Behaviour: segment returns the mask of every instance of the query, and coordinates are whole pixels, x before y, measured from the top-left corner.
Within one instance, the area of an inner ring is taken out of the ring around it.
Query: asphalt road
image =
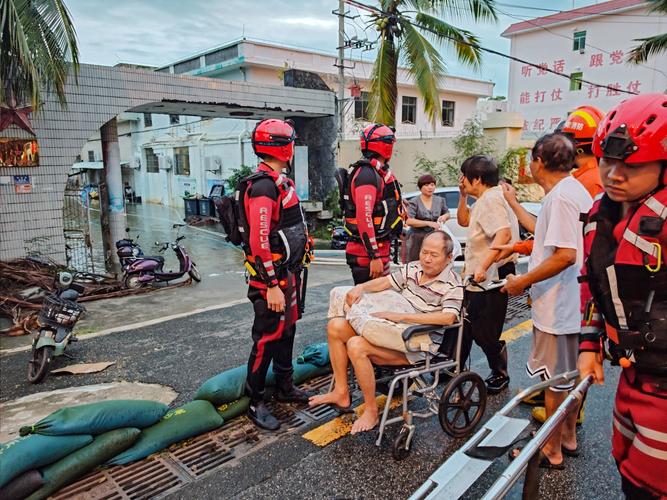
[[[226,465],[171,495],[172,498],[406,498],[450,455],[464,442],[445,435],[435,417],[418,423],[412,454],[400,463],[391,458],[390,445],[400,426],[391,427],[382,448],[374,447],[375,433],[344,437],[322,449],[300,437],[303,432],[289,433],[258,451]],[[73,377],[49,377],[39,386],[29,385],[25,378],[27,352],[0,357],[1,388],[0,402],[39,392],[68,387],[124,380],[168,385],[180,393],[174,405],[189,401],[201,383],[212,375],[246,362],[250,346],[249,333],[252,320],[250,303],[173,320],[153,326],[85,340],[71,346],[70,352],[80,362],[116,361],[116,365],[100,373]],[[620,484],[610,452],[611,412],[617,372],[609,371],[606,386],[592,388],[586,407],[586,422],[578,433],[583,452],[579,458],[566,460],[566,471],[551,471],[543,475],[540,497],[554,499],[621,499]],[[310,343],[326,341],[325,322],[330,284],[309,289],[306,316],[299,322],[295,353]],[[517,390],[530,384],[523,368],[530,346],[530,335],[512,341],[509,349],[512,383],[508,392],[490,398],[485,417],[490,417]],[[467,498],[479,498],[509,461],[503,458],[472,487]],[[485,377],[488,370],[477,349],[473,354],[473,368]],[[52,368],[70,364],[70,360],[58,358]],[[520,498],[520,485],[509,498]],[[520,408],[519,413],[527,414],[529,408]]]

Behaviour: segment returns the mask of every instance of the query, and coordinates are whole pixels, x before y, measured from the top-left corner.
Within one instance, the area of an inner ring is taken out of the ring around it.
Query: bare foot
[[[351,430],[351,434],[354,434],[366,431],[372,430],[379,422],[378,413],[365,410],[363,414],[354,422]]]
[[[350,406],[350,397],[349,392],[341,393],[334,391],[323,394],[313,396],[309,398],[309,407],[326,404],[336,405],[342,408],[346,408]]]

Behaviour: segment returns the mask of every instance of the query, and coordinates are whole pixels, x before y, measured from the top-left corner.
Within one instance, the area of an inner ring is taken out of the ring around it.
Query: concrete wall
[[[453,138],[407,139],[399,138],[394,147],[394,152],[390,163],[392,170],[403,187],[404,192],[416,190],[416,178],[423,172],[418,172],[415,167],[417,155],[422,155],[431,160],[438,160],[454,153]],[[359,140],[345,140],[340,143],[338,166],[346,167],[360,158]]]
[[[241,107],[252,108],[258,117],[311,116],[315,117],[332,116],[335,111],[334,96],[328,92],[277,87],[256,84],[180,76],[138,70],[88,65],[81,65],[77,86],[71,77],[66,89],[69,108],[62,110],[54,96],[48,96],[41,113],[33,120],[40,149],[40,167],[0,167],[0,176],[30,175],[33,182],[32,193],[16,195],[13,184],[0,184],[0,259],[5,260],[25,256],[27,241],[36,237],[43,238],[44,253],[48,253],[57,261],[64,262],[65,256],[62,214],[63,192],[69,171],[83,145],[102,125],[125,111],[156,112],[178,103],[183,113],[188,114],[188,105],[195,109],[202,109],[204,104],[222,117]],[[329,164],[321,168],[332,168]]]

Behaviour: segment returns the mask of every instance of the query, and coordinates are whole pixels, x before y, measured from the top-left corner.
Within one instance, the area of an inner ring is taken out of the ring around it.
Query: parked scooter
[[[126,228],[127,237],[120,240],[115,243],[117,255],[123,268],[132,261],[139,257],[142,257],[144,254],[138,243],[139,235],[137,235],[136,239],[132,239],[129,235],[129,228]]]
[[[195,264],[190,258],[185,248],[179,244],[186,236],[179,236],[177,231],[177,237],[174,242],[168,243],[155,242],[160,246],[160,252],[165,252],[170,246],[178,258],[179,264],[179,271],[165,271],[163,268],[165,259],[161,256],[139,256],[128,260],[127,264],[123,266],[125,286],[130,289],[138,289],[150,283],[172,281],[182,277],[187,273],[195,282],[201,282],[201,276]],[[172,228],[180,228],[185,226],[185,224],[174,224]]]
[[[53,357],[65,355],[65,350],[69,343],[78,340],[73,335],[73,329],[85,308],[77,302],[78,297],[84,291],[84,287],[73,282],[75,275],[68,272],[60,272],[55,281],[55,292],[44,297],[42,308],[38,316],[39,332],[33,340],[28,372],[28,380],[32,383],[40,383],[48,372],[48,368]]]

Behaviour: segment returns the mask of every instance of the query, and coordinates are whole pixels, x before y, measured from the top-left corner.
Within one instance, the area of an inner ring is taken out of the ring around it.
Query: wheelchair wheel
[[[399,461],[403,460],[408,457],[411,452],[411,444],[412,443],[408,444],[408,439],[410,432],[408,428],[404,426],[401,429],[398,435],[394,441],[392,449],[392,456],[395,460]]]
[[[478,425],[485,411],[487,394],[485,384],[479,375],[473,372],[464,372],[453,378],[446,387],[441,397],[438,410],[438,416],[441,426],[446,433],[453,437],[463,437],[469,434]]]

